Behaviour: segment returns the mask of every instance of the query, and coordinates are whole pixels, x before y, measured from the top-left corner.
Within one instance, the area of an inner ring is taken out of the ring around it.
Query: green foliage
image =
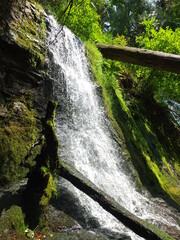
[[[127,71],[127,68],[128,64],[117,61],[113,61],[108,59],[104,59],[103,69],[107,75],[111,75],[113,79],[113,75],[118,76],[123,71]],[[127,46],[128,43],[124,35],[121,35],[117,34],[116,37],[113,37],[111,33],[105,33],[104,36],[105,42],[110,44],[122,46]]]
[[[180,27],[180,1],[178,0],[170,0],[172,1],[166,0],[157,0],[155,6],[156,6],[156,10],[155,13],[156,17],[160,23],[160,25],[164,28],[166,28],[168,26],[175,30],[175,29]]]
[[[96,79],[94,79],[97,83],[101,84],[102,80],[103,82],[103,78],[102,67],[103,61],[101,53],[100,53],[95,45],[89,42],[85,42],[86,51],[88,59],[90,60],[92,73],[93,73],[93,77]]]
[[[93,8],[95,8],[97,12],[100,17],[100,25],[103,31],[105,30],[106,26],[107,23],[106,23],[108,16],[108,8],[110,5],[110,0],[91,0],[91,5],[95,7]]]
[[[149,89],[155,97],[157,99],[161,101],[164,99],[162,98],[171,99],[180,102],[180,75],[172,73],[160,71],[155,70],[147,68],[129,65],[129,69],[133,72],[134,76],[139,80],[139,90],[145,91],[145,89]],[[150,19],[152,20],[147,20],[142,23],[145,29],[145,31],[142,35],[137,37],[136,40],[140,47],[157,51],[161,51],[176,54],[180,54],[180,28],[178,28],[174,31],[168,27],[165,29],[161,28],[158,30],[156,30],[156,26],[155,19]]]
[[[83,40],[98,41],[102,41],[102,31],[99,22],[100,21],[100,17],[97,13],[95,8],[91,5],[91,1],[87,0],[82,3],[82,0],[76,0],[73,5],[72,10],[71,8],[71,13],[66,22],[66,25],[78,36]]]
[[[180,28],[178,28],[174,31],[168,27],[166,29],[160,28],[158,29],[160,30],[156,30],[157,24],[155,21],[155,18],[150,19],[152,20],[146,20],[140,24],[145,27],[145,31],[141,36],[137,36],[136,41],[139,45],[141,47],[145,47],[148,49],[154,50],[157,51],[161,51],[169,53],[180,54]]]
[[[143,0],[136,0],[138,1],[130,0],[112,0],[110,1],[110,5],[108,8],[108,15],[109,17],[108,22],[110,23],[109,27],[110,27],[109,31],[112,31],[114,37],[117,33],[125,35],[130,40],[129,43],[134,44],[135,42],[135,36],[139,33],[141,33],[142,29],[139,23],[145,18],[149,12],[149,5],[147,1]]]
[[[84,1],[82,0],[73,0],[71,5],[69,0],[58,0],[51,2],[44,0],[40,0],[40,2],[44,5],[49,6],[50,10],[55,14],[56,18],[60,24],[64,25],[64,24],[71,29],[73,33],[80,37],[82,40],[97,41],[101,42],[103,39],[103,35],[102,30],[100,24],[100,19],[101,21],[99,14],[97,13],[97,9],[96,7],[97,5],[100,12],[104,5],[95,3],[95,5],[89,0]]]

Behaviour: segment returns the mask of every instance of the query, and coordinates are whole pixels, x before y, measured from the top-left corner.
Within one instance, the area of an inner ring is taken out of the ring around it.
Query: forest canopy
[[[57,0],[52,1],[48,0],[39,0],[45,7],[55,15],[59,23],[68,27],[78,36],[84,41],[107,43],[119,45],[126,45],[170,53],[176,54],[180,54],[180,0],[159,0],[155,1],[141,0],[134,1],[134,0]],[[136,81],[136,90],[140,91],[151,91],[151,92],[155,98],[162,102],[165,99],[171,99],[180,102],[180,76],[176,74],[160,71],[128,64],[111,62],[108,60],[104,60],[104,64],[110,68],[109,70],[117,77],[121,73],[122,69]]]

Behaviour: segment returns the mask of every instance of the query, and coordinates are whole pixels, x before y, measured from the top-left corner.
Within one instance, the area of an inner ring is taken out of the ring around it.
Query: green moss
[[[42,196],[39,204],[42,206],[47,206],[51,198],[53,193],[56,194],[57,190],[56,191],[56,186],[52,175],[48,170],[46,167],[41,167],[42,175],[43,173],[43,178],[46,179],[46,183],[43,194]]]
[[[175,171],[178,177],[179,176],[180,178],[180,163],[176,162],[175,163],[174,165]]]
[[[31,3],[30,3],[28,11],[28,14],[25,14],[21,17],[12,20],[10,24],[10,29],[14,32],[14,36],[17,43],[28,51],[30,55],[29,60],[30,65],[34,68],[38,66],[43,66],[45,62],[46,48],[45,49],[46,30],[46,26],[44,16],[44,11],[42,7],[35,1],[32,1],[35,6],[35,10],[32,10],[33,6],[32,8]]]
[[[92,73],[93,73],[93,77],[94,77],[96,82],[100,84],[101,84],[104,76],[103,75],[102,70],[102,66],[103,62],[101,53],[98,50],[95,45],[89,42],[85,42],[86,51],[88,59],[90,60]]]
[[[16,181],[25,177],[29,169],[20,165],[24,161],[26,157],[29,153],[33,144],[39,139],[39,127],[36,120],[34,116],[35,114],[34,110],[29,110],[24,104],[20,102],[15,102],[8,110],[8,115],[4,119],[0,120],[0,157],[1,161],[0,172],[0,185]],[[32,155],[28,158],[26,162],[31,166],[33,165],[33,160],[40,151],[40,145],[33,150]]]
[[[156,162],[153,162],[149,160],[149,156],[148,158],[149,166],[152,170],[159,182],[162,188],[174,201],[180,205],[180,188],[178,184],[179,182],[177,177],[171,171],[169,174],[169,170],[168,168],[164,170],[164,169],[159,168]],[[167,162],[166,162],[164,166],[166,166]]]
[[[16,181],[26,176],[29,170],[34,164],[33,160],[41,150],[41,146],[37,146],[32,149],[33,144],[39,140],[40,136],[40,132],[42,129],[42,123],[34,117],[38,115],[36,110],[37,106],[37,93],[33,85],[33,81],[31,87],[28,83],[30,79],[26,76],[29,79],[21,79],[21,75],[18,74],[13,77],[9,76],[8,82],[14,81],[19,83],[13,83],[13,91],[7,89],[8,94],[7,95],[3,93],[3,86],[1,86],[1,101],[0,106],[3,110],[4,114],[0,114],[0,158],[1,162],[0,169],[0,185]],[[43,9],[35,0],[31,0],[23,2],[18,0],[12,3],[10,11],[11,12],[9,30],[11,34],[8,32],[7,34],[14,38],[15,43],[14,44],[16,49],[17,45],[26,50],[26,51],[18,49],[20,56],[23,52],[23,60],[32,62],[29,64],[28,62],[27,66],[36,68],[44,64],[46,51],[45,48],[46,28]],[[23,89],[16,88],[16,84],[20,85],[20,81],[27,81],[27,84],[23,83]],[[23,70],[27,73],[27,68]],[[20,164],[25,161],[25,164]]]
[[[59,166],[58,148],[59,146],[57,138],[55,133],[54,120],[57,103],[51,100],[48,104],[44,125],[45,141],[40,153],[35,160],[36,164],[30,172],[26,191],[25,196],[26,205],[25,209],[26,215],[27,220],[32,228],[39,224],[44,209],[48,204],[52,196],[52,194],[57,192],[55,183],[54,178],[55,173]]]
[[[174,175],[171,169],[169,164],[164,156],[162,158],[162,163],[163,161],[164,165],[172,177],[174,176]]]
[[[52,235],[54,238],[56,232],[57,233],[58,233],[60,229],[65,229],[67,230],[72,228],[78,224],[69,216],[63,212],[60,211],[55,208],[51,207],[53,206],[51,205],[44,207],[43,213],[41,215],[39,223],[37,229],[36,227],[36,232],[40,232],[48,237],[48,235]]]
[[[156,234],[157,234],[157,237],[158,235],[160,239],[165,240],[175,240],[175,239],[164,231],[161,230],[152,224],[144,221],[142,220],[144,225],[150,229]],[[141,223],[141,220],[140,221]]]
[[[0,232],[1,234],[6,230],[7,233],[12,230],[18,233],[24,233],[25,231],[24,214],[23,216],[22,209],[18,206],[10,206],[12,207],[8,210],[2,213],[2,215],[0,219]]]
[[[144,103],[140,102],[132,103],[131,108],[128,108],[119,88],[120,87],[113,85],[115,92],[118,99],[119,104],[115,104],[116,111],[113,112],[116,119],[124,134],[126,140],[126,144],[130,153],[133,164],[138,172],[140,178],[143,184],[144,184],[154,193],[163,191],[169,195],[176,203],[180,204],[179,198],[172,194],[172,186],[179,189],[178,176],[174,174],[170,166],[169,161],[167,157],[166,151],[161,144],[153,131],[152,125],[147,118],[145,112],[142,107]],[[117,108],[119,108],[118,113]]]
[[[168,190],[169,194],[173,200],[179,204],[180,206],[180,187],[171,187],[168,189],[169,191]]]

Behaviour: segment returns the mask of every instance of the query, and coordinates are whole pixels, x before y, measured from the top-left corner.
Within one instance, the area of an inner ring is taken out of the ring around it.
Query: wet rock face
[[[21,162],[28,154],[32,145],[40,138],[42,127],[41,119],[44,118],[47,104],[52,94],[52,85],[45,73],[47,68],[45,61],[46,51],[45,43],[46,39],[45,12],[34,0],[5,0],[0,2],[0,159],[1,163],[0,168],[0,185],[22,178],[27,174],[28,168],[19,166]],[[41,149],[36,148],[28,164],[33,165],[32,161]]]
[[[29,89],[34,96],[33,98],[39,108],[44,108],[41,110],[45,111],[46,106],[44,106],[47,101],[48,96],[51,92],[51,87],[45,79],[44,74],[46,49],[45,45],[46,37],[45,14],[42,8],[33,0],[24,0],[26,1],[18,0],[6,0],[0,2],[0,57],[0,95],[5,98],[10,97],[13,95],[20,96],[25,95]]]

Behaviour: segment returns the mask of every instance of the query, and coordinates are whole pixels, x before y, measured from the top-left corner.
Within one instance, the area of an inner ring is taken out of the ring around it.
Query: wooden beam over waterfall
[[[97,43],[96,45],[102,54],[104,58],[130,63],[137,65],[154,68],[155,69],[167,71],[176,73],[180,73],[180,55],[170,54],[162,52],[155,51],[143,49],[132,47],[126,47],[114,45],[104,44]]]
[[[137,217],[122,206],[110,196],[104,192],[100,189],[83,175],[74,167],[62,161],[60,163],[59,175],[71,182],[73,185],[85,193],[90,197],[101,205],[104,209],[110,213],[121,222],[126,226],[140,236],[148,240],[173,240],[174,238],[170,236],[153,225]]]

